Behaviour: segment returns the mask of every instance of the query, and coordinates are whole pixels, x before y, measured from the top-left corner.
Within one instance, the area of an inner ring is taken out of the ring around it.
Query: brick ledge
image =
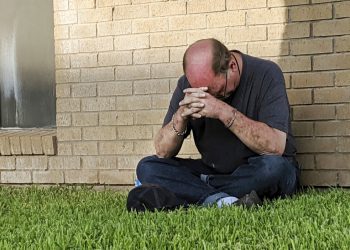
[[[37,128],[33,129],[0,129],[0,156],[21,155],[57,155],[57,142],[56,129],[48,129]]]

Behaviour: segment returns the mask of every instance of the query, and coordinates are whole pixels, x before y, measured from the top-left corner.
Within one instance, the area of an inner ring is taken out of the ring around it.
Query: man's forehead
[[[194,87],[200,87],[209,86],[212,82],[215,75],[212,69],[212,54],[210,51],[210,46],[208,42],[200,41],[190,47],[187,54],[186,67],[186,71],[185,73],[188,79],[191,86]]]
[[[195,88],[208,86],[212,83],[214,79],[214,75],[212,71],[210,70],[203,71],[199,70],[194,70],[186,73],[186,76],[191,86],[191,87],[195,87]]]

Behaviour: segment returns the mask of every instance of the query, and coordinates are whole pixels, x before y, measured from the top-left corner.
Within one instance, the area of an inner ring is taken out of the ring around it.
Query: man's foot
[[[165,188],[155,184],[151,184],[143,183],[143,184],[135,188],[130,191],[127,200],[127,207],[128,211],[143,212],[147,210],[153,212],[157,210],[173,210],[181,207],[188,208],[187,202],[179,198],[172,192]]]
[[[238,206],[242,206],[248,208],[249,208],[262,205],[262,201],[257,194],[256,191],[253,190],[248,194],[245,195],[237,201],[234,204]]]

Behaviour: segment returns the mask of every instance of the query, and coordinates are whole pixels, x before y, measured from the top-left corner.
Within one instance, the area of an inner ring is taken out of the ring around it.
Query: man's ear
[[[229,64],[229,68],[233,71],[236,71],[237,70],[237,66],[235,62],[232,60],[231,60]]]
[[[237,61],[232,58],[229,64],[229,66],[233,72],[237,72],[236,71],[240,73],[239,70],[239,66]]]

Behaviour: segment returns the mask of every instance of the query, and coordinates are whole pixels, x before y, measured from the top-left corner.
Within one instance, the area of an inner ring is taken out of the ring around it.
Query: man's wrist
[[[237,110],[233,108],[232,111],[232,116],[230,120],[227,120],[229,121],[225,124],[226,128],[230,129],[234,122],[236,118],[237,112]]]
[[[219,120],[224,124],[226,128],[231,128],[234,123],[236,119],[237,115],[237,109],[233,108],[232,106],[226,105],[226,107],[222,109],[222,111],[220,115]]]
[[[172,117],[171,124],[173,130],[178,136],[182,136],[186,134],[187,130],[187,122],[188,118],[187,117],[183,117],[182,114],[181,108],[176,112],[174,113]]]

